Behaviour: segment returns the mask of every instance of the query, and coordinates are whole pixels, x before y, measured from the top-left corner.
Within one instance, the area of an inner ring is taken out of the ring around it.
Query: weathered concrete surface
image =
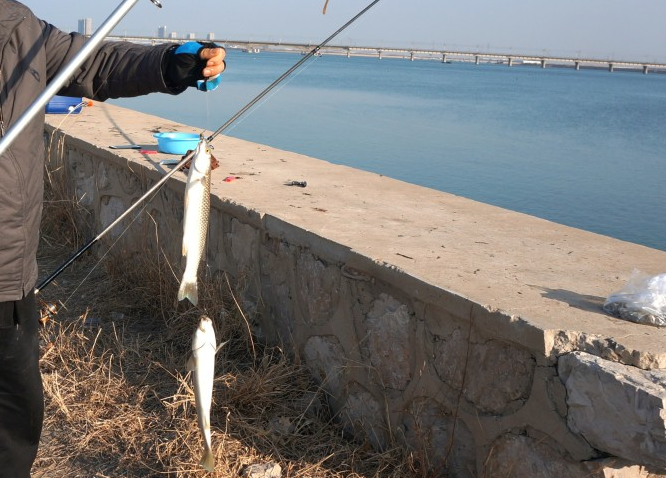
[[[579,374],[600,385],[606,382],[594,361],[581,362],[569,372],[567,354],[583,352],[641,373],[666,369],[666,331],[609,317],[600,308],[606,296],[622,287],[634,268],[653,275],[665,271],[666,253],[616,240],[361,171],[227,137],[219,137],[214,144],[221,168],[214,172],[211,223],[207,252],[209,272],[225,271],[244,284],[241,302],[257,333],[282,344],[303,360],[330,395],[330,405],[348,429],[381,449],[397,440],[425,459],[434,477],[445,472],[448,477],[503,476],[509,457],[524,454],[524,473],[538,466],[564,476],[589,476],[590,465],[609,476],[614,466],[596,459],[609,453],[619,455],[606,440],[586,440],[587,426],[581,416],[596,405],[574,400]],[[162,119],[110,106],[98,105],[62,123],[67,143],[53,157],[68,169],[78,198],[94,219],[92,229],[99,231],[165,172],[159,161],[168,155],[143,155],[135,151],[109,150],[110,144],[137,143],[156,150],[152,131],[197,131]],[[179,265],[184,175],[177,172],[118,243],[129,256],[158,242],[176,269]],[[661,459],[634,453],[622,472],[641,477],[647,465]],[[287,179],[308,180],[307,189],[284,186]],[[646,384],[635,383],[638,395],[653,397]],[[581,389],[594,398],[595,383]],[[655,418],[651,400],[643,411]],[[617,380],[626,388],[630,372]],[[225,183],[226,176],[241,177]],[[598,419],[615,420],[613,414]]]

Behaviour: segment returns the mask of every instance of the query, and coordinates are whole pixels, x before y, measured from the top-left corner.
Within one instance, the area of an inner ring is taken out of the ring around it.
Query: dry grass
[[[198,476],[237,477],[248,464],[279,463],[284,478],[383,477],[417,477],[411,457],[398,449],[379,453],[365,444],[349,441],[332,416],[322,390],[310,379],[307,369],[290,362],[281,349],[256,343],[244,316],[238,310],[225,277],[209,279],[201,293],[201,306],[215,322],[218,341],[229,341],[217,355],[214,403],[211,415],[216,471],[208,475],[198,465],[202,448],[194,407],[191,382],[184,365],[199,312],[176,302],[177,279],[163,255],[157,254],[130,262],[110,257],[98,266],[96,258],[85,257],[39,294],[43,302],[57,304],[60,311],[42,327],[43,353],[41,362],[46,402],[46,416],[42,443],[34,469],[34,477],[194,477]],[[51,187],[48,193],[42,247],[39,260],[43,275],[53,270],[82,240],[73,223],[78,207],[63,187]]]

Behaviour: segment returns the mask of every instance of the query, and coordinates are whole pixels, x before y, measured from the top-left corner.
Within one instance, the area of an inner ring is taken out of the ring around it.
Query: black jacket
[[[0,302],[19,300],[34,287],[37,277],[36,255],[43,197],[44,132],[44,113],[37,115],[0,158]],[[27,7],[12,0],[0,0],[0,135],[4,135],[45,88],[58,72],[83,46],[86,38],[74,33],[68,34],[35,17]],[[58,94],[89,98],[102,101],[108,98],[136,96],[154,92],[177,93],[165,85],[162,70],[163,61],[170,45],[151,47],[122,42],[107,42],[98,48]]]

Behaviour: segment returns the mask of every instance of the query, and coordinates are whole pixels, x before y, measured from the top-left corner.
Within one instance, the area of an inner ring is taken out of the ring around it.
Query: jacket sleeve
[[[159,92],[175,94],[182,92],[186,88],[169,88],[165,83],[162,66],[170,45],[147,46],[124,42],[103,42],[89,56],[74,75],[63,87],[58,94],[69,96],[83,96],[100,101],[112,98],[139,96],[154,92]],[[75,33],[66,33],[47,23],[41,22],[42,26],[46,58],[47,81],[52,80],[58,72],[63,67],[81,50],[86,40],[82,35]]]

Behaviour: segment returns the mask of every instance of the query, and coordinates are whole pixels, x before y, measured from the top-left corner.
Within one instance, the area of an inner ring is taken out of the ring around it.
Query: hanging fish
[[[186,297],[193,305],[197,305],[198,301],[197,275],[200,263],[205,251],[210,211],[211,155],[209,145],[202,135],[190,164],[185,192],[185,206],[183,226],[182,256],[186,258],[185,270],[183,275],[178,293],[178,300],[182,302]]]
[[[199,427],[204,440],[204,451],[200,464],[211,473],[214,469],[214,457],[211,442],[210,417],[214,377],[215,356],[218,349],[213,325],[210,318],[202,316],[192,338],[191,353],[187,363],[187,369],[193,372],[193,380],[196,409]]]

